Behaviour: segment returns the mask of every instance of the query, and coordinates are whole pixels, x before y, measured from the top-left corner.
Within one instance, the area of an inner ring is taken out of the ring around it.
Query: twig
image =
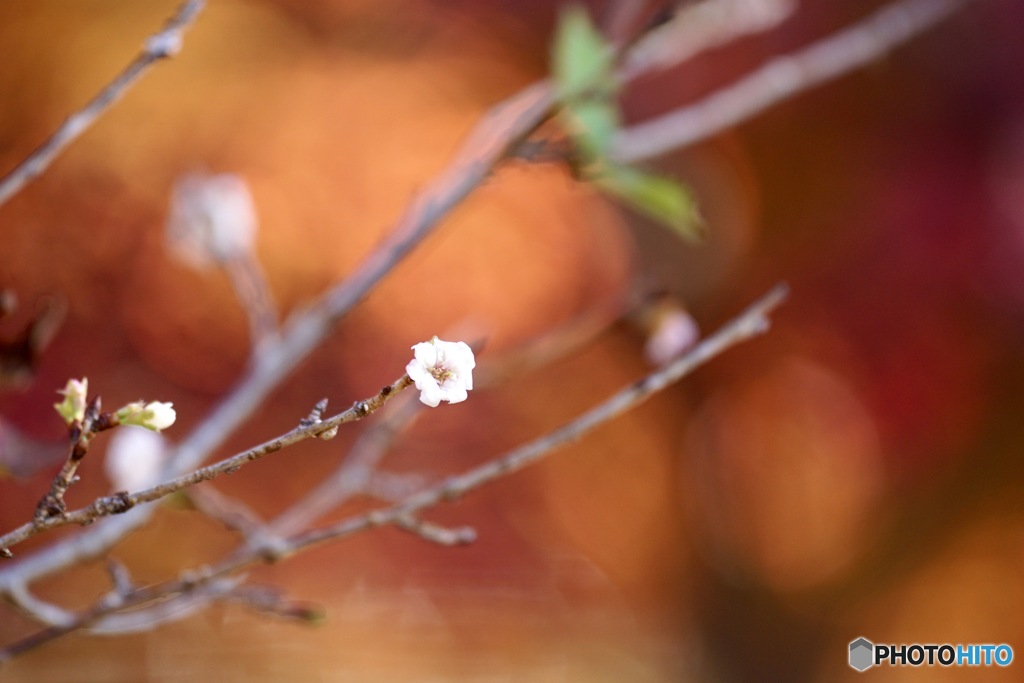
[[[299,501],[279,515],[269,525],[271,532],[283,537],[302,531],[326,513],[370,487],[375,469],[398,435],[407,428],[420,413],[421,403],[406,395],[397,401],[397,405],[391,414],[367,427],[350,449],[346,457],[339,467]]]
[[[224,269],[230,280],[239,301],[248,319],[250,331],[250,340],[253,354],[257,354],[260,347],[268,342],[277,329],[278,317],[274,300],[264,272],[255,254],[250,251],[245,251],[224,263]]]
[[[550,84],[544,81],[533,84],[488,112],[466,138],[449,167],[414,197],[396,226],[350,277],[330,289],[308,310],[289,319],[279,336],[258,347],[253,363],[243,379],[170,456],[172,472],[183,473],[195,468],[250,415],[272,389],[323,340],[338,319],[354,307],[395,265],[430,233],[440,220],[488,176],[494,167],[548,116],[555,102]],[[126,534],[144,524],[151,512],[145,507],[103,522],[91,531],[45,549],[10,569],[0,570],[0,594],[16,582],[41,578],[83,561],[98,558]],[[125,512],[124,501],[109,501],[117,512]],[[4,548],[6,537],[0,537],[0,548]]]
[[[114,592],[110,592],[88,609],[76,614],[74,619],[45,628],[0,649],[0,665],[16,656],[59,638],[87,627],[104,618],[104,625],[97,628],[97,632],[111,634],[145,630],[156,623],[165,623],[173,619],[186,617],[207,604],[211,598],[218,598],[229,593],[237,587],[237,579],[224,579],[188,577],[174,581],[180,590],[160,595],[155,594],[152,589],[137,589],[123,596]],[[158,602],[145,611],[120,614],[114,614],[173,594],[177,594],[175,599]]]
[[[616,135],[611,156],[620,163],[628,164],[651,158],[705,139],[752,117],[775,104],[869,63],[941,21],[966,4],[969,0],[901,0],[885,7],[849,28],[842,30],[790,55],[773,59],[755,71],[731,85],[717,91],[703,100],[623,130]]]
[[[155,601],[140,608],[132,609],[126,602],[125,596],[131,593],[123,594],[111,591],[96,604],[108,603],[108,611],[112,612],[98,623],[94,620],[89,630],[93,634],[109,636],[148,631],[159,625],[184,619],[207,607],[212,602],[218,600],[238,589],[245,575],[202,582],[196,586],[196,590],[169,600]],[[78,629],[72,624],[66,624],[72,631]]]
[[[353,445],[339,467],[299,501],[278,516],[269,526],[273,533],[282,537],[303,531],[323,515],[361,492],[390,502],[407,496],[418,477],[382,473],[375,469],[394,441],[421,413],[421,404],[408,395],[397,400],[392,413],[368,426]],[[515,367],[520,371],[544,365],[591,340],[619,317],[625,305],[618,304],[581,316],[552,332],[547,333],[518,350],[484,366],[478,366],[475,378],[475,387],[498,384],[510,374],[510,368]]]
[[[396,227],[348,278],[325,293],[310,309],[288,319],[279,342],[268,345],[257,358],[253,368],[241,382],[176,451],[173,460],[178,471],[191,469],[230,434],[283,378],[322,341],[337,320],[350,310],[406,255],[422,240],[451,209],[481,183],[516,141],[530,132],[546,115],[552,103],[550,88],[544,83],[538,83],[497,107],[484,117],[467,139],[450,167],[414,197]]]
[[[630,309],[637,305],[637,294],[631,293],[596,307],[592,308],[552,329],[547,330],[510,351],[488,358],[487,364],[480,367],[475,375],[475,382],[480,386],[500,385],[512,377],[525,374],[547,366],[578,351],[621,320]]]
[[[448,528],[422,520],[411,514],[396,519],[394,523],[397,527],[418,536],[426,541],[445,546],[465,545],[474,542],[477,538],[477,532],[471,527],[466,526],[455,528]]]
[[[0,537],[0,549],[8,550],[13,546],[45,531],[73,524],[87,524],[107,516],[123,513],[140,504],[151,502],[204,481],[209,481],[222,475],[232,473],[249,463],[306,439],[322,436],[341,425],[361,419],[376,411],[388,400],[399,392],[412,384],[408,376],[404,374],[400,379],[385,387],[373,397],[355,403],[350,409],[324,420],[298,427],[283,435],[228,458],[144,490],[134,493],[121,492],[97,499],[90,505],[61,515],[36,519]]]
[[[125,594],[131,591],[134,587],[128,568],[114,558],[108,557],[106,563],[106,567],[114,591],[118,594]]]
[[[279,337],[259,348],[253,362],[240,382],[169,455],[172,473],[183,473],[195,468],[249,417],[265,398],[329,333],[334,323],[361,300],[403,257],[425,238],[448,212],[481,183],[500,160],[545,119],[554,103],[552,90],[546,82],[538,82],[491,109],[470,132],[448,169],[414,196],[396,227],[361,264],[353,275],[331,288],[309,309],[293,316],[283,326]],[[145,524],[152,508],[137,508],[117,517],[101,521],[89,531],[46,548],[8,568],[0,568],[0,594],[6,593],[6,587],[22,581],[40,579],[79,563],[100,557],[125,535]]]
[[[100,399],[97,395],[86,407],[81,421],[76,420],[69,425],[70,446],[67,457],[61,469],[53,479],[49,490],[38,503],[34,517],[34,524],[40,524],[49,519],[58,518],[66,513],[65,493],[77,480],[75,475],[82,460],[88,452],[90,443],[100,417]],[[10,550],[0,541],[0,557],[10,557]]]
[[[679,8],[670,21],[653,29],[640,39],[629,51],[622,70],[627,78],[637,74],[665,68],[683,62],[704,51],[729,42],[745,35],[768,31],[792,15],[796,8],[796,0],[706,0]]]
[[[196,487],[187,493],[189,501],[198,512],[213,520],[220,522],[226,528],[232,531],[236,531],[248,538],[264,532],[264,523],[253,509],[241,500],[227,496],[211,487]]]
[[[373,471],[365,486],[365,494],[370,497],[386,503],[395,503],[422,489],[431,478],[426,473],[412,472],[403,472]]]
[[[479,121],[461,145],[450,165],[412,199],[396,226],[350,276],[329,290],[307,311],[287,321],[280,341],[266,348],[249,374],[179,448],[173,459],[180,470],[194,467],[248,416],[253,408],[326,336],[335,323],[357,304],[410,252],[434,229],[443,217],[486,179],[496,165],[506,158],[549,114],[555,103],[551,84],[541,80],[493,108]]]
[[[209,599],[217,599],[235,588],[215,583],[257,562],[281,559],[282,547],[290,555],[328,541],[342,538],[385,525],[394,525],[435,541],[468,541],[471,530],[448,530],[418,521],[415,515],[423,510],[453,499],[538,461],[558,448],[578,439],[600,425],[632,408],[731,347],[766,332],[769,326],[768,315],[786,298],[787,288],[780,284],[685,355],[625,388],[586,413],[560,428],[501,456],[414,495],[395,505],[361,514],[325,528],[302,533],[282,540],[269,552],[259,548],[249,548],[200,573],[139,589],[118,596],[117,604],[98,604],[75,615],[73,621],[39,631],[0,650],[0,663],[28,650],[67,634],[97,624],[100,630],[117,612],[155,602],[163,609],[170,611],[178,600],[195,605],[197,591]]]
[[[46,170],[52,161],[114,103],[156,62],[174,56],[180,51],[184,33],[204,6],[206,0],[187,0],[167,22],[162,30],[147,39],[142,50],[130,64],[78,112],[72,115],[43,143],[16,167],[0,180],[0,207],[26,184]]]
[[[233,433],[262,401],[329,332],[334,322],[363,298],[415,245],[422,241],[451,208],[487,177],[493,167],[546,117],[554,103],[550,85],[540,81],[491,110],[470,133],[449,169],[414,197],[401,220],[381,245],[361,264],[354,276],[330,289],[307,312],[293,316],[284,326],[280,337],[263,347],[241,381],[172,454],[173,472],[182,473],[195,468]],[[153,508],[145,507],[102,521],[86,532],[53,545],[0,570],[0,594],[8,593],[8,587],[51,575],[75,564],[100,557],[126,534],[144,524]],[[707,102],[717,101],[714,95],[696,106],[702,113],[689,115],[688,136],[673,143],[680,146],[714,134],[723,128],[708,116]],[[890,7],[898,18],[904,6],[921,7],[920,13],[934,15],[933,23],[961,5],[966,0],[904,0]],[[642,158],[665,151],[661,146],[647,144],[647,150],[634,148],[644,129],[629,129],[619,139],[619,152],[625,160]],[[729,126],[762,110],[743,101],[738,105],[720,106],[730,118]],[[926,27],[920,20],[894,37],[886,48],[910,38]],[[874,57],[885,50],[876,49]]]
[[[651,0],[615,0],[606,6],[604,16],[601,22],[603,33],[612,41],[616,43],[626,43],[632,35],[637,33],[636,29],[641,20],[654,13],[655,9]],[[672,3],[661,0],[659,11],[666,12]]]
[[[778,285],[736,318],[681,357],[651,373],[565,425],[500,457],[447,480],[439,485],[414,495],[397,505],[345,521],[333,526],[299,535],[291,542],[297,549],[333,538],[346,536],[365,527],[398,523],[411,515],[442,502],[456,499],[470,491],[525,467],[546,456],[554,450],[580,438],[598,426],[633,408],[732,346],[764,333],[769,327],[768,314],[783,302],[788,292],[786,285]]]
[[[71,611],[44,600],[35,595],[25,583],[17,582],[7,587],[5,597],[9,602],[38,623],[48,626],[66,625],[74,622],[78,615]]]
[[[264,586],[240,586],[218,598],[222,601],[236,601],[254,610],[282,618],[307,622],[316,622],[322,620],[324,615],[324,608],[319,605],[288,600],[279,588]]]

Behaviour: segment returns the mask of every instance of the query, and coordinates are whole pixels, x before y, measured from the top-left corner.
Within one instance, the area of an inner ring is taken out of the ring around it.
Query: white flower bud
[[[105,468],[108,479],[115,490],[136,491],[150,487],[158,482],[164,462],[166,447],[166,439],[161,435],[151,430],[128,426],[122,426],[116,430],[112,436],[106,453]]]
[[[155,431],[159,431],[172,425],[176,419],[176,413],[171,402],[151,402],[147,404],[140,402],[135,402],[125,406],[117,411],[117,416],[121,425],[137,425]]]
[[[234,174],[196,175],[184,176],[176,185],[173,191],[167,227],[168,244],[180,258],[196,268],[205,268],[228,261],[236,256],[252,249],[257,226],[257,216],[252,197],[244,180]]]

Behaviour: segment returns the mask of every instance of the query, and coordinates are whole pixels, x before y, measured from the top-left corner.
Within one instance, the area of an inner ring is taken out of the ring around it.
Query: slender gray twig
[[[230,457],[149,488],[134,493],[122,492],[96,499],[93,503],[85,507],[58,515],[37,518],[0,537],[0,552],[8,552],[9,548],[45,531],[74,524],[88,524],[107,516],[124,513],[138,505],[155,501],[192,486],[236,471],[247,464],[292,445],[314,437],[332,437],[340,425],[361,419],[373,413],[399,392],[413,383],[407,374],[385,387],[373,397],[357,402],[346,411],[312,424],[303,424],[285,434]]]
[[[378,465],[398,434],[405,430],[421,412],[422,405],[411,396],[407,395],[397,400],[391,414],[367,427],[348,451],[344,460],[335,471],[324,478],[317,487],[308,492],[302,499],[283,512],[268,525],[271,532],[279,536],[287,536],[306,529],[319,518],[358,494],[366,492]]]
[[[268,342],[277,331],[278,316],[274,299],[259,260],[252,251],[247,250],[222,264],[230,280],[239,301],[247,317],[249,324],[252,353],[257,355],[260,347]]]
[[[548,82],[537,82],[490,110],[471,131],[448,168],[415,195],[393,231],[361,264],[353,274],[324,293],[312,307],[291,317],[281,328],[279,336],[260,346],[243,378],[169,455],[171,475],[180,475],[194,469],[216,449],[250,416],[266,397],[328,334],[336,321],[359,302],[385,275],[435,228],[439,221],[489,175],[493,168],[527,135],[547,117],[555,101]],[[146,522],[153,508],[141,507],[98,522],[86,532],[52,545],[0,569],[0,595],[10,595],[9,586],[55,574],[71,566],[102,557],[117,541]]]
[[[84,132],[143,75],[157,62],[175,55],[180,51],[185,30],[189,27],[205,4],[205,0],[187,0],[167,22],[162,30],[147,39],[142,50],[131,63],[79,111],[70,116],[53,134],[16,167],[0,180],[0,207],[4,204],[26,184],[44,172],[55,158],[72,142]]]
[[[477,187],[508,154],[548,116],[556,102],[550,83],[541,80],[491,109],[470,132],[447,169],[413,197],[397,225],[351,276],[328,290],[307,310],[293,316],[282,327],[279,335],[260,345],[244,377],[170,455],[172,473],[181,474],[194,469],[232,434],[267,396],[328,334],[336,321],[359,302],[391,269],[432,231],[448,212]],[[53,545],[0,570],[0,595],[9,593],[8,587],[54,574],[76,564],[102,557],[117,541],[146,522],[152,509],[144,506],[102,521],[86,532]]]
[[[172,453],[172,474],[182,474],[194,469],[232,434],[264,399],[328,333],[336,321],[353,307],[410,251],[429,234],[450,209],[481,183],[501,160],[550,113],[554,100],[549,83],[539,82],[491,110],[472,131],[449,168],[413,198],[395,229],[357,270],[353,277],[331,288],[309,309],[292,317],[281,329],[280,336],[262,347],[244,377]],[[146,521],[153,508],[146,505],[98,522],[89,531],[61,541],[0,569],[0,595],[10,596],[10,588],[53,574],[81,562],[101,557],[119,540]],[[889,40],[873,44],[873,56],[864,55],[861,41],[840,41],[833,50],[822,51],[823,57],[845,65],[844,69],[832,67],[823,72],[835,76],[866,62],[928,27],[921,16],[933,16],[932,24],[967,0],[900,0],[874,16],[878,22],[893,21],[895,26],[880,31]],[[714,95],[696,106],[702,113],[692,114],[682,122],[688,135],[672,143],[681,147],[718,133],[724,126],[709,115]],[[642,158],[665,151],[665,139],[641,151],[632,141],[642,139],[636,128],[624,131],[618,141],[621,158]],[[741,96],[739,104],[719,105],[731,124],[757,113],[767,105],[752,106]],[[861,55],[856,59],[836,57],[843,47]],[[907,7],[916,8],[917,21],[907,21]],[[820,83],[828,75],[803,83],[804,88]]]
[[[219,522],[227,529],[241,533],[246,538],[263,532],[264,522],[252,508],[240,499],[225,495],[213,487],[202,487],[196,486],[187,492],[189,502],[199,513],[211,519]]]
[[[333,526],[299,535],[289,542],[297,549],[349,534],[364,527],[398,523],[422,510],[460,497],[468,492],[534,463],[557,449],[582,437],[597,427],[633,408],[732,346],[762,334],[769,329],[769,313],[783,302],[788,292],[786,285],[778,285],[734,319],[684,355],[646,376],[570,422],[497,458],[421,492],[392,507],[348,520]]]
[[[133,590],[125,594],[111,591],[89,608],[75,614],[73,618],[51,625],[0,649],[0,665],[18,655],[86,627],[102,619],[103,623],[94,627],[97,633],[111,634],[142,631],[152,627],[156,624],[186,617],[215,600],[228,595],[239,586],[238,578],[223,579],[214,577],[196,576],[176,580],[179,591],[158,595],[150,589],[143,588]],[[154,602],[143,611],[129,611],[132,607]],[[174,600],[161,600],[170,595],[175,595]]]
[[[195,594],[200,591],[210,600],[227,593],[234,587],[218,590],[211,584],[261,561],[276,561],[328,541],[343,538],[386,525],[394,525],[432,542],[453,544],[470,542],[476,533],[467,528],[449,529],[418,520],[418,513],[461,496],[534,463],[637,405],[733,346],[762,334],[770,328],[769,314],[782,303],[788,293],[785,285],[778,285],[735,318],[684,355],[618,392],[589,411],[550,433],[459,475],[451,477],[392,506],[357,515],[334,525],[276,540],[265,548],[253,547],[237,552],[218,564],[181,578],[119,594],[115,604],[99,603],[75,615],[72,620],[40,631],[0,649],[0,663],[26,651],[70,633],[96,624],[102,629],[104,620],[120,612],[154,603],[167,610],[178,600],[195,601]]]
[[[793,14],[797,6],[796,0],[705,0],[697,3],[679,3],[674,15],[668,22],[649,31],[627,52],[622,71],[626,77],[661,69],[683,62],[704,51],[725,44],[745,35],[768,31]],[[628,6],[632,2],[622,2]]]
[[[845,74],[876,60],[892,49],[925,31],[965,5],[970,0],[901,0],[883,8],[861,21],[790,55],[776,58],[731,85],[716,91],[704,99],[618,132],[613,143],[612,158],[621,163],[628,164],[658,156],[708,138],[739,123],[750,119],[770,107],[799,93]]]

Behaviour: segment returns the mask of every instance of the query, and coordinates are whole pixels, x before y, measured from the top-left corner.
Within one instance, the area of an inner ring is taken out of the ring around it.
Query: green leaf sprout
[[[667,226],[683,237],[692,240],[699,237],[701,225],[692,193],[674,180],[631,167],[615,164],[609,157],[614,139],[621,126],[621,115],[615,96],[618,89],[615,67],[616,52],[592,23],[585,9],[575,5],[562,13],[552,52],[552,68],[556,91],[562,104],[565,123],[580,154],[580,169],[582,177],[644,215]]]

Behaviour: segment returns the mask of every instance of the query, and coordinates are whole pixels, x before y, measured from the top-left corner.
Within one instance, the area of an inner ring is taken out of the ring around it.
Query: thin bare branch
[[[78,467],[88,451],[94,428],[99,419],[100,398],[96,396],[86,407],[83,418],[80,422],[76,420],[69,427],[70,445],[68,455],[61,469],[52,480],[50,489],[41,499],[37,505],[34,517],[36,523],[40,523],[50,518],[62,516],[66,510],[64,496],[68,489],[77,481],[76,474]],[[10,550],[0,542],[0,557],[10,557]]]
[[[417,415],[421,414],[421,404],[410,395],[397,399],[395,408],[391,414],[367,427],[350,449],[344,460],[339,467],[299,501],[279,515],[269,526],[272,532],[282,537],[305,530],[323,515],[367,489],[371,484],[375,469],[398,435],[410,426]]]
[[[227,496],[212,487],[195,487],[187,493],[189,500],[198,512],[224,525],[227,529],[241,533],[244,537],[249,537],[263,533],[264,523],[252,508],[239,499]]]
[[[26,184],[46,170],[54,159],[69,145],[84,132],[139,79],[157,62],[175,55],[180,51],[184,34],[205,4],[205,0],[187,0],[167,22],[162,30],[147,39],[142,50],[131,63],[78,112],[72,115],[43,143],[16,167],[0,180],[0,207],[4,204]]]
[[[251,609],[285,619],[296,620],[304,622],[316,622],[322,619],[325,611],[322,606],[315,604],[290,600],[278,588],[263,586],[240,586],[218,598],[221,602],[231,601],[238,602]]]
[[[270,340],[277,331],[278,319],[277,308],[261,264],[252,252],[247,251],[225,262],[224,268],[231,282],[237,297],[248,319],[250,331],[250,341],[254,354],[258,353],[259,348]]]
[[[294,538],[292,544],[297,548],[348,535],[364,528],[398,523],[409,516],[443,502],[456,499],[468,492],[538,461],[556,449],[577,440],[597,427],[633,408],[732,346],[762,334],[769,328],[768,314],[783,302],[787,294],[787,286],[778,285],[736,318],[678,359],[651,373],[565,425],[500,457],[447,480],[436,486],[419,493],[392,507],[348,520],[325,529],[312,531]]]
[[[277,561],[285,555],[300,552],[322,543],[386,525],[395,525],[436,542],[443,540],[469,541],[470,531],[446,529],[418,521],[417,513],[463,495],[492,481],[502,478],[539,460],[642,402],[733,346],[764,333],[770,325],[768,316],[787,296],[787,286],[779,285],[685,355],[625,388],[591,410],[555,431],[459,475],[450,478],[395,505],[355,516],[334,525],[278,540],[271,549],[249,548],[234,554],[217,565],[178,579],[137,589],[120,597],[115,605],[99,603],[75,616],[70,622],[42,630],[0,650],[0,663],[26,651],[70,633],[96,624],[102,630],[108,620],[120,617],[118,612],[156,602],[161,609],[170,610],[181,600],[192,606],[197,605],[197,594],[207,601],[217,599],[234,589],[216,585],[226,577],[260,561]]]
[[[78,615],[71,611],[42,599],[35,595],[25,583],[17,582],[7,587],[4,596],[7,601],[20,610],[24,614],[42,625],[51,626],[66,625],[75,621]]]
[[[172,599],[152,602],[141,608],[132,609],[120,602],[114,602],[109,615],[100,620],[93,619],[85,627],[90,634],[112,636],[150,631],[157,626],[185,619],[208,607],[211,603],[222,599],[240,586],[243,577],[233,577],[206,582],[198,589],[185,595],[177,596]],[[121,601],[122,597],[111,592],[107,597]],[[76,631],[80,626],[67,625]]]
[[[138,589],[124,596],[111,592],[99,600],[90,608],[76,614],[73,619],[43,629],[0,649],[0,665],[17,656],[68,634],[85,629],[102,620],[102,624],[95,627],[94,632],[109,635],[143,631],[152,628],[155,624],[164,623],[189,616],[209,602],[233,591],[238,585],[238,579],[193,578],[187,577],[175,582],[183,588],[172,600],[163,600],[146,589]],[[127,612],[130,608],[153,602],[143,611]],[[175,593],[164,593],[165,597]]]
[[[366,483],[365,492],[367,496],[386,503],[393,503],[404,499],[423,488],[432,478],[425,473],[417,472],[400,472],[374,471]]]
[[[112,585],[114,592],[122,595],[131,591],[134,587],[128,568],[113,557],[108,557],[106,561],[106,569]]]
[[[282,328],[280,336],[262,347],[241,381],[172,454],[172,474],[192,471],[230,436],[265,398],[331,330],[335,321],[353,307],[410,251],[431,232],[446,213],[482,182],[502,159],[551,112],[554,101],[549,83],[539,82],[491,110],[471,132],[448,169],[414,197],[397,226],[347,280],[333,287],[307,310],[292,317]],[[126,534],[144,524],[152,510],[150,505],[101,521],[86,532],[57,543],[0,569],[0,595],[10,586],[48,576],[77,563],[100,557]],[[621,160],[641,159],[662,152],[665,144],[678,146],[710,135],[760,111],[778,99],[801,89],[783,92],[769,102],[751,106],[748,89],[736,94],[734,85],[721,96],[713,96],[694,107],[681,123],[686,137],[652,145],[641,128],[624,131],[617,144]],[[896,27],[881,32],[889,41],[882,47],[875,45],[872,57],[913,36],[966,2],[962,0],[901,0],[875,17],[892,16]],[[730,119],[720,127],[708,116],[722,112]],[[837,76],[846,71],[833,65],[822,73]],[[822,74],[814,82],[802,81],[802,87],[810,87],[828,77]],[[823,59],[835,59],[832,50],[822,50]],[[857,66],[846,61],[845,70]],[[758,93],[756,85],[746,87]]]
[[[490,110],[472,130],[447,169],[414,197],[396,226],[350,277],[330,289],[312,307],[287,321],[279,335],[258,347],[253,363],[242,380],[170,456],[172,472],[182,473],[195,468],[251,415],[255,408],[330,331],[336,321],[355,306],[392,268],[433,230],[441,219],[487,177],[502,160],[547,117],[555,103],[549,82],[538,82]],[[101,522],[94,529],[43,550],[11,567],[0,571],[0,593],[13,582],[41,578],[81,562],[101,557],[121,537],[145,523],[151,511],[143,507]],[[115,500],[113,511],[124,512],[124,501]],[[4,547],[6,536],[0,539],[0,548]]]
[[[747,76],[700,101],[623,130],[616,135],[611,156],[620,163],[633,163],[661,155],[710,137],[755,116],[771,106],[804,91],[845,74],[878,59],[892,49],[930,28],[967,4],[968,0],[901,0],[879,10],[856,24],[820,40],[793,54],[773,59]]]
[[[373,397],[356,403],[346,411],[312,424],[304,424],[283,435],[218,462],[136,493],[121,492],[97,499],[88,506],[56,516],[35,519],[0,537],[0,548],[7,550],[13,546],[45,531],[74,524],[89,524],[103,517],[124,513],[138,505],[154,501],[176,492],[223,475],[233,473],[245,465],[285,448],[310,438],[318,437],[341,425],[361,419],[373,413],[399,392],[412,384],[408,376],[404,375],[399,379],[385,387]]]
[[[424,540],[444,546],[466,545],[475,541],[477,537],[476,531],[471,527],[466,526],[455,528],[449,528],[425,521],[414,515],[405,515],[394,522],[397,527],[418,536]]]
[[[260,347],[244,377],[169,456],[172,473],[184,473],[195,468],[233,433],[280,382],[325,338],[337,320],[353,307],[406,255],[435,228],[439,221],[489,175],[495,165],[547,117],[555,100],[548,82],[538,82],[491,109],[470,132],[448,169],[414,196],[394,230],[362,263],[353,275],[331,288],[308,309],[293,316],[282,327],[279,337]],[[84,533],[48,547],[27,558],[20,558],[10,566],[0,569],[0,595],[12,583],[46,577],[81,562],[100,558],[122,537],[146,523],[152,508],[142,507],[100,522]]]
[[[623,71],[626,77],[661,69],[689,60],[695,55],[746,35],[768,31],[792,15],[796,8],[796,0],[706,0],[679,8],[670,21],[653,29],[632,47],[626,57]]]
[[[638,29],[642,21],[657,11],[667,12],[671,3],[665,0],[660,0],[657,7],[651,0],[614,0],[606,6],[604,15],[601,21],[602,30],[609,40],[616,44],[624,44],[639,33]]]

